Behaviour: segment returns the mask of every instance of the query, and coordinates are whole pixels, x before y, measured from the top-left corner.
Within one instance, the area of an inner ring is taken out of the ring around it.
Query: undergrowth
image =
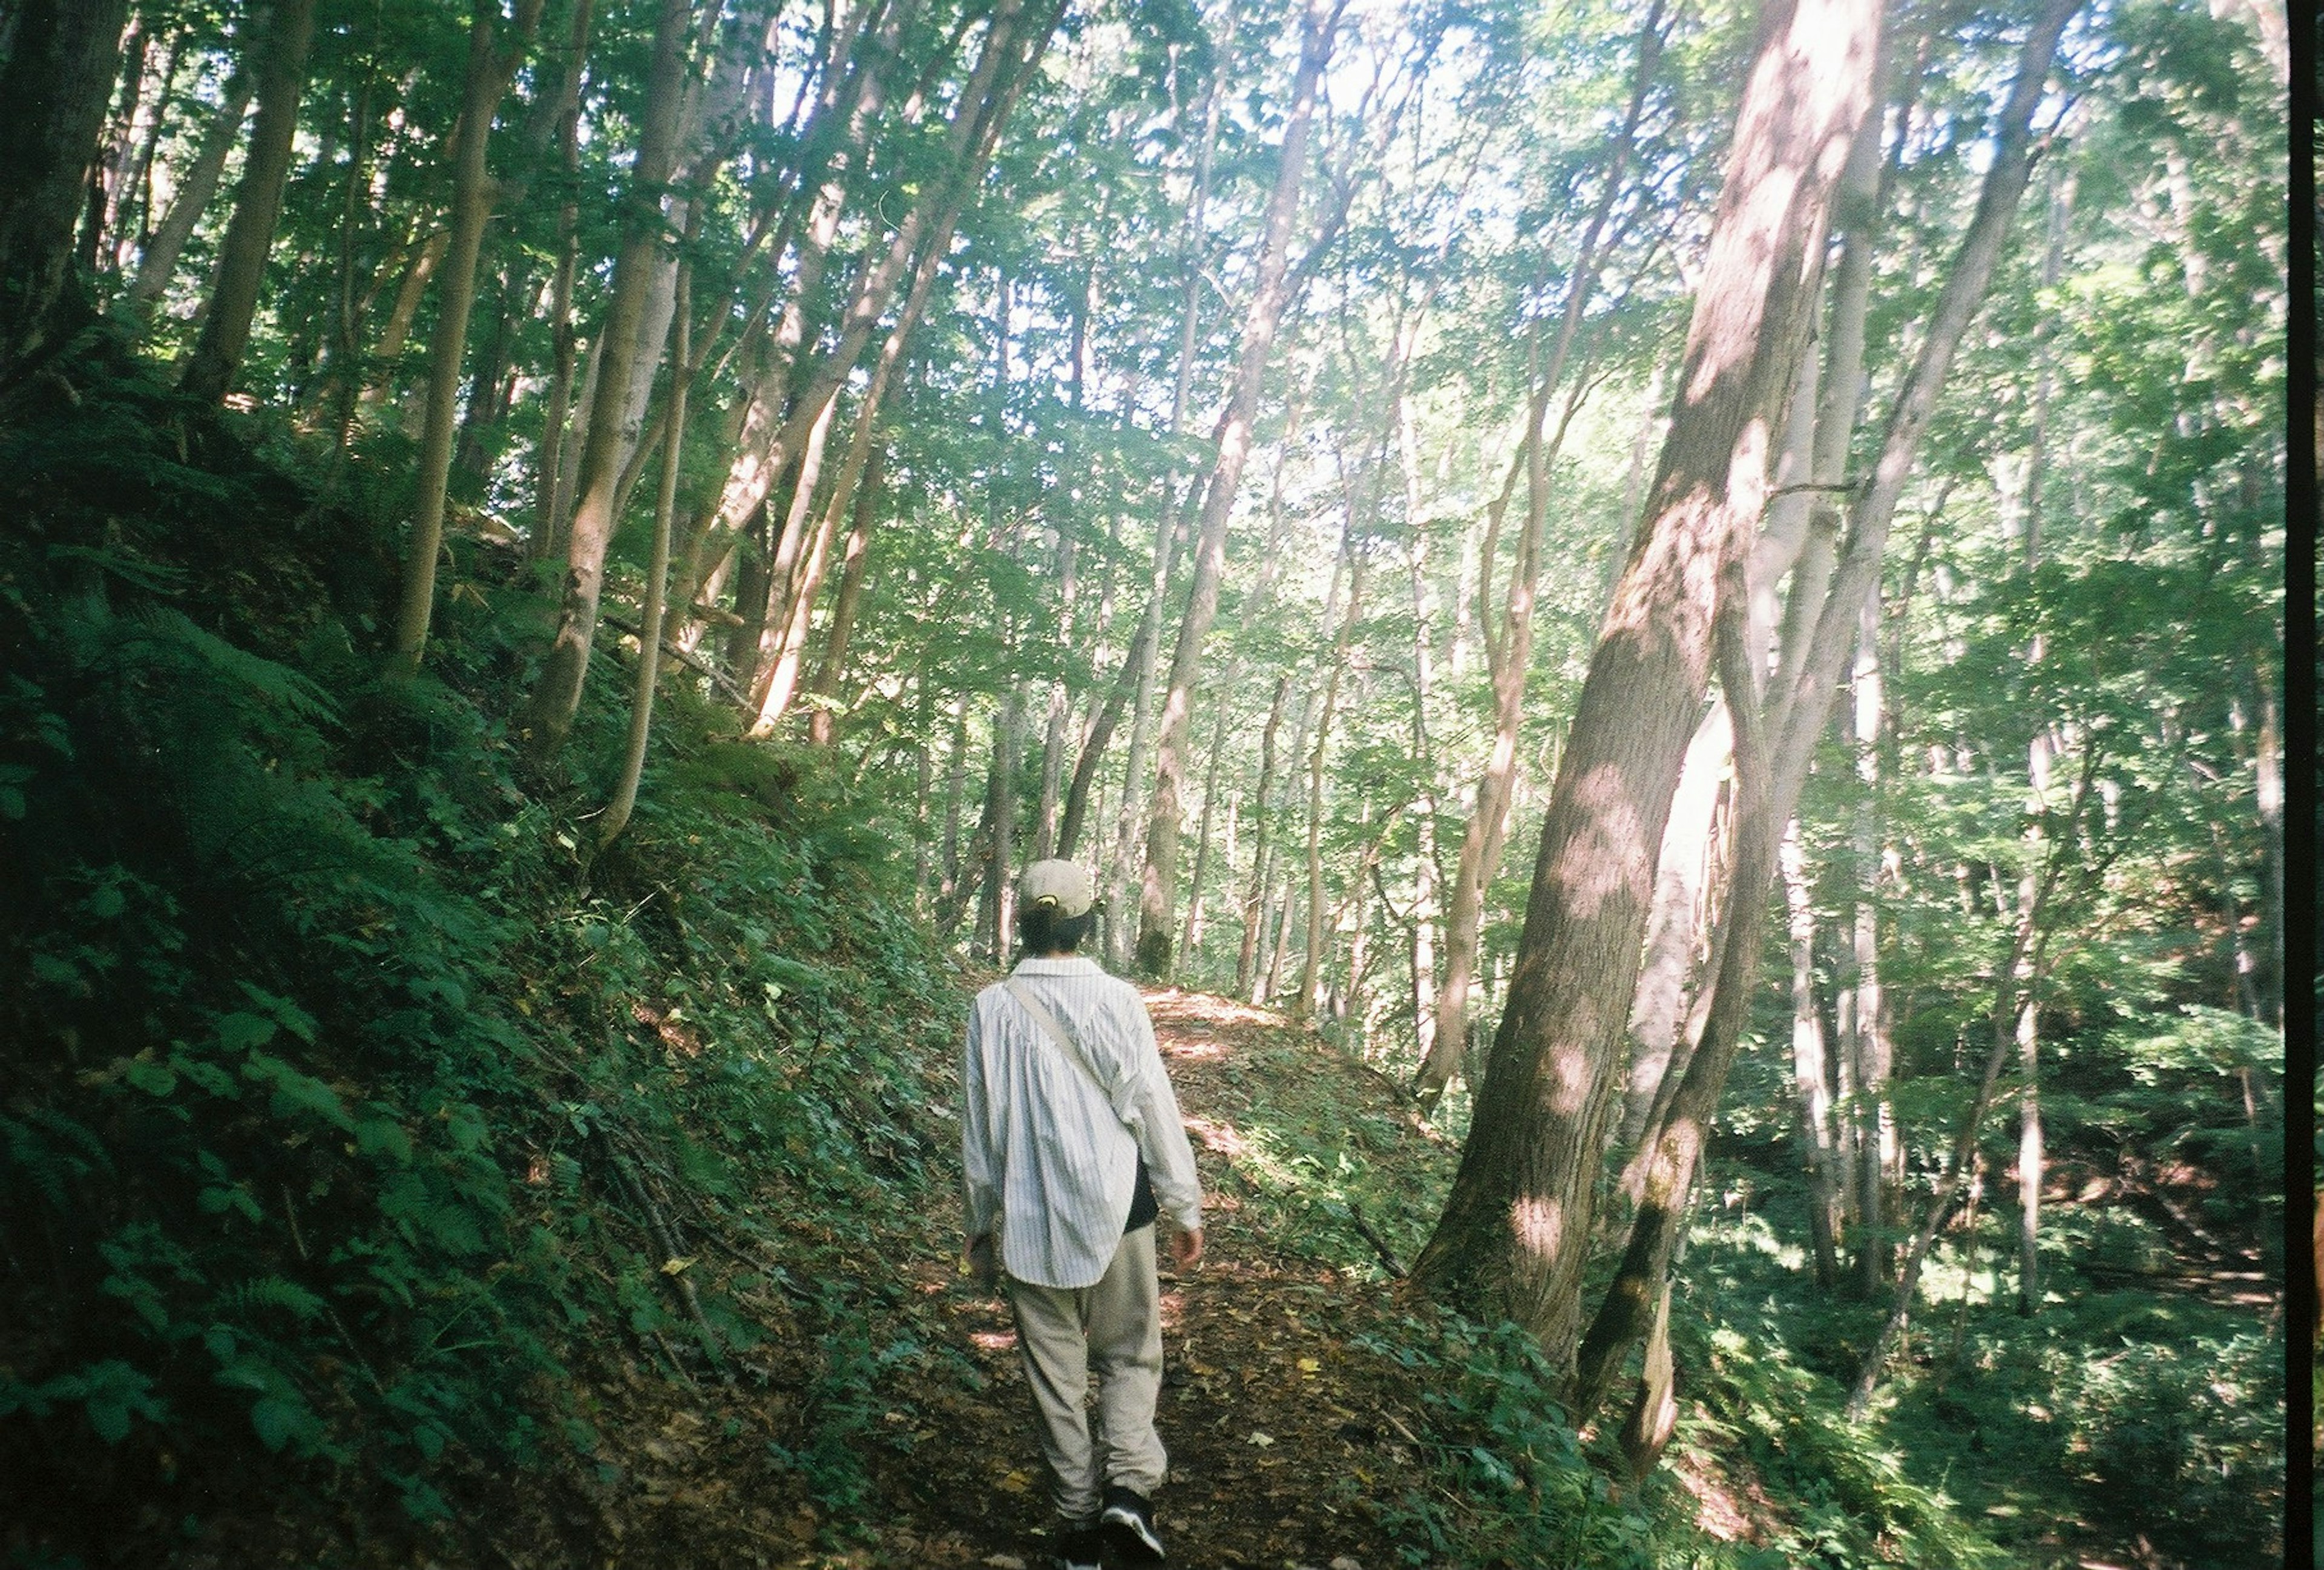
[[[136,367],[97,360],[67,369],[77,386],[0,437],[9,524],[0,544],[0,1024],[14,1047],[0,1061],[0,1458],[12,1553],[148,1563],[169,1547],[250,1541],[254,1518],[276,1519],[293,1556],[385,1508],[438,1545],[458,1541],[521,1477],[555,1478],[584,1494],[617,1482],[590,1383],[614,1364],[683,1383],[798,1377],[764,1342],[770,1324],[798,1331],[804,1360],[862,1316],[818,1289],[872,1227],[911,1211],[930,1181],[927,1081],[948,1057],[951,974],[908,916],[892,848],[862,825],[816,755],[740,744],[710,710],[674,698],[661,712],[650,793],[626,838],[585,873],[581,864],[621,724],[620,669],[608,651],[560,777],[529,773],[505,731],[542,601],[522,584],[451,599],[426,679],[383,685],[373,610],[392,601],[392,531],[306,483],[274,439],[263,453],[184,408]],[[806,1401],[809,1449],[833,1431]]]

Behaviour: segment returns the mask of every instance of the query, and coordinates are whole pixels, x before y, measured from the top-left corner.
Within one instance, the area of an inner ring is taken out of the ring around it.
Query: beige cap
[[[1033,863],[1026,868],[1019,883],[1019,899],[1024,909],[1047,905],[1065,918],[1076,918],[1089,911],[1095,897],[1091,878],[1080,865],[1067,861],[1053,859]]]

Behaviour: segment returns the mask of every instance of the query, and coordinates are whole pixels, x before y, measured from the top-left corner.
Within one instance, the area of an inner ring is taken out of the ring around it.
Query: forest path
[[[1250,1049],[1295,1030],[1283,1017],[1201,994],[1153,990],[1146,997],[1194,1147],[1207,1199],[1205,1260],[1191,1272],[1164,1265],[1165,1375],[1157,1423],[1171,1462],[1156,1509],[1172,1565],[1194,1570],[1386,1570],[1400,1562],[1387,1534],[1356,1501],[1374,1474],[1388,1482],[1409,1465],[1412,1421],[1398,1413],[1416,1398],[1389,1364],[1348,1351],[1347,1339],[1379,1313],[1379,1288],[1281,1250],[1268,1239],[1255,1187],[1236,1167],[1253,1153],[1244,1130],[1286,1085],[1260,1085],[1245,1063]],[[902,1512],[881,1527],[873,1564],[1041,1568],[1047,1563],[1046,1482],[1006,1303],[963,1285],[934,1259],[913,1261],[917,1287],[986,1380],[981,1391],[954,1387],[913,1393],[924,1426],[939,1431],[881,1476],[882,1495]],[[1396,1099],[1384,1079],[1377,1087],[1383,1109]],[[1366,1073],[1340,1059],[1336,1073]],[[1325,1050],[1303,1035],[1307,1052]]]

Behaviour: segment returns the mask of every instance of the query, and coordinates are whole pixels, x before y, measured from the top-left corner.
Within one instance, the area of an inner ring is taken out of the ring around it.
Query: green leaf
[[[142,1055],[126,1062],[123,1077],[133,1086],[157,1097],[169,1095],[176,1087],[177,1076],[170,1067]]]
[[[249,1013],[237,1012],[225,1016],[218,1021],[218,1037],[221,1044],[228,1052],[240,1051],[263,1045],[272,1039],[279,1028],[275,1020]]]
[[[280,1395],[269,1395],[254,1404],[251,1413],[252,1424],[261,1441],[271,1451],[280,1453],[290,1441],[313,1427],[312,1414],[302,1402]]]

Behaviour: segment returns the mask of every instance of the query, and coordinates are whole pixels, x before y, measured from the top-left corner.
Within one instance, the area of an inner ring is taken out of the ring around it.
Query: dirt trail
[[[1239,1084],[1238,1055],[1268,1034],[1289,1028],[1280,1017],[1201,995],[1156,991],[1147,1000],[1188,1126],[1208,1200],[1205,1261],[1192,1272],[1163,1268],[1166,1371],[1157,1422],[1172,1464],[1156,1508],[1174,1565],[1196,1570],[1387,1570],[1401,1562],[1364,1501],[1370,1478],[1395,1479],[1410,1462],[1411,1392],[1378,1360],[1350,1353],[1345,1343],[1379,1288],[1354,1291],[1339,1271],[1278,1252],[1255,1232],[1244,1205],[1250,1186],[1234,1172],[1249,1103]],[[1046,1488],[1005,1303],[962,1286],[931,1261],[916,1268],[920,1291],[941,1303],[942,1321],[987,1379],[983,1390],[929,1392],[922,1420],[948,1431],[892,1464],[880,1478],[884,1496],[907,1517],[881,1529],[872,1563],[941,1566],[1045,1565]]]

